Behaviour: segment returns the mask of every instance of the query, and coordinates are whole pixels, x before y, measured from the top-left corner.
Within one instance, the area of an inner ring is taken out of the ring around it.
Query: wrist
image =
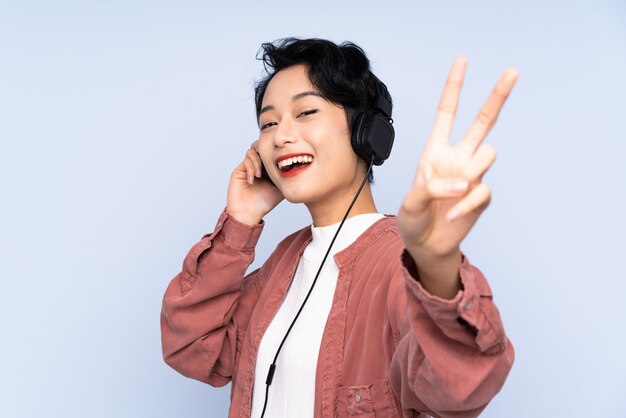
[[[239,213],[231,211],[227,208],[226,211],[230,217],[237,221],[241,223],[249,226],[253,226],[258,225],[261,221],[262,217],[260,217],[244,213]]]
[[[444,254],[435,254],[422,248],[407,248],[407,251],[414,261],[416,269],[418,275],[417,279],[428,292],[434,295],[447,299],[452,299],[462,288],[462,284],[460,278],[460,267],[462,263],[462,254],[459,247],[451,252]]]

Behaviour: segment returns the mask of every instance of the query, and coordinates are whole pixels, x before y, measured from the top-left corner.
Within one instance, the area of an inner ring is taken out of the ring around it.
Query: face
[[[263,100],[259,120],[260,133],[259,142],[259,153],[269,175],[288,201],[318,206],[338,204],[346,199],[351,200],[365,174],[365,166],[352,149],[344,107],[329,102],[323,98],[310,82],[305,65],[296,65],[279,71],[268,84]],[[284,158],[296,156],[296,162]]]

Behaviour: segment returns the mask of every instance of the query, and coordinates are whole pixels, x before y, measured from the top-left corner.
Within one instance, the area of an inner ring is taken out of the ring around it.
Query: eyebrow
[[[307,96],[315,96],[323,98],[323,97],[320,93],[313,91],[307,91],[296,94],[292,98],[292,102],[294,102]],[[260,109],[259,116],[265,112],[268,111],[276,109],[272,105],[268,105]]]

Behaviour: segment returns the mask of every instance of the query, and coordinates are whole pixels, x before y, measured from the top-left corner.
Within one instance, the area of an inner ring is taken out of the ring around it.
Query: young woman
[[[360,115],[373,109],[384,118],[391,118],[391,100],[381,82],[369,71],[369,62],[361,48],[351,43],[337,45],[324,39],[286,39],[263,46],[263,59],[269,74],[256,87],[256,108],[260,133],[231,175],[226,205],[213,232],[203,236],[188,252],[181,272],[172,280],[164,296],[161,320],[164,361],[184,375],[220,387],[232,381],[229,417],[469,417],[477,416],[503,385],[514,360],[513,347],[506,336],[485,277],[460,250],[460,244],[490,201],[490,190],[481,180],[495,159],[494,149],[482,143],[518,77],[515,69],[506,70],[463,139],[452,146],[449,138],[467,63],[462,56],[454,61],[441,99],[433,129],[419,161],[416,176],[396,216],[378,213],[370,190],[372,163],[353,144],[353,134]],[[307,206],[313,223],[283,239],[262,267],[245,274],[254,257],[254,248],[264,225],[263,217],[284,199]]]

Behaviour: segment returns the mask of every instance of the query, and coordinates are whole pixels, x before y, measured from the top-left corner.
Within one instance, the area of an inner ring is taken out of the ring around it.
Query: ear
[[[355,118],[357,114],[356,110],[352,109],[353,108],[344,107],[344,111],[346,116],[346,120],[348,131],[348,135],[351,136],[354,122]]]

